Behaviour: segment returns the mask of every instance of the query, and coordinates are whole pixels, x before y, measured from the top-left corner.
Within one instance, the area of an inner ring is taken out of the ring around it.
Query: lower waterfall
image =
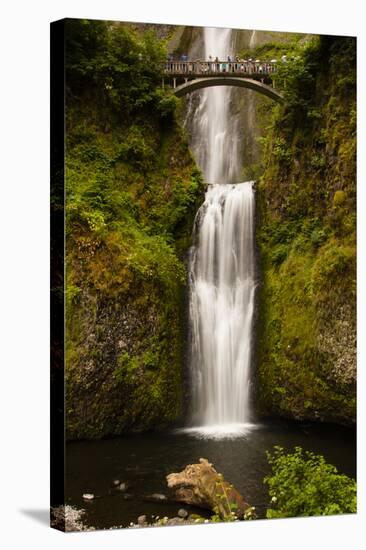
[[[252,325],[255,286],[254,271],[254,194],[251,182],[235,184],[217,184],[209,186],[204,203],[198,212],[196,222],[196,246],[191,250],[190,276],[191,367],[193,402],[193,423],[207,433],[240,433],[250,421],[249,395]]]

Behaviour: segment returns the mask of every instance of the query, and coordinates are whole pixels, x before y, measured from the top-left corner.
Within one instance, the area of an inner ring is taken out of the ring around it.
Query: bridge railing
[[[165,63],[164,70],[165,74],[175,76],[184,76],[197,75],[204,76],[227,75],[238,74],[242,76],[247,75],[270,75],[276,72],[276,64],[272,62],[232,61],[234,62],[224,61],[168,61]]]

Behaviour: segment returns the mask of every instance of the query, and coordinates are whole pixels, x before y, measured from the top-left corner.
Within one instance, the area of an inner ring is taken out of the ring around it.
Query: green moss
[[[355,419],[355,249],[355,134],[354,41],[346,38],[323,38],[310,44],[312,56],[311,63],[306,48],[287,84],[287,103],[276,110],[264,144],[265,156],[265,171],[257,187],[257,239],[260,252],[262,285],[259,294],[258,347],[258,366],[259,376],[258,407],[261,412],[305,419],[316,419],[349,423]],[[292,71],[290,62],[285,71]]]
[[[343,205],[345,202],[346,196],[344,191],[339,190],[335,192],[333,199],[333,204],[335,207]]]
[[[73,41],[79,42],[81,52],[87,35],[95,38],[97,51],[90,61],[91,66],[98,65],[92,79],[83,57],[74,60],[70,70],[67,118],[66,195],[67,352],[66,363],[67,433],[70,438],[97,437],[165,426],[179,419],[182,412],[182,389],[184,318],[184,290],[186,282],[184,259],[190,243],[193,218],[204,193],[203,180],[190,154],[186,140],[174,117],[176,99],[158,89],[160,82],[153,58],[152,67],[137,62],[136,56],[147,49],[158,56],[165,44],[150,35],[139,34],[126,24],[120,34],[95,27],[90,23],[73,28]],[[123,90],[119,86],[123,75],[129,74],[132,80]],[[104,54],[106,60],[102,70],[100,65]],[[105,51],[98,50],[99,39]],[[129,54],[124,48],[127,42]]]

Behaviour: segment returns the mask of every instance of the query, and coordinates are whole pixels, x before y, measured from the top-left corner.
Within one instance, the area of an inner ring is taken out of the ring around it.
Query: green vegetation
[[[245,145],[243,149],[243,168],[242,181],[251,180],[258,180],[263,174],[265,167],[267,137],[271,130],[273,123],[273,118],[281,108],[274,101],[252,91],[240,90],[235,96],[235,108],[238,113],[247,113],[247,120],[243,121],[247,129],[243,137]],[[291,33],[266,33],[259,31],[259,38],[260,44],[254,48],[247,48],[251,36],[247,37],[247,44],[245,48],[240,50],[239,57],[246,59],[259,59],[263,62],[276,59],[278,71],[274,79],[275,87],[285,94],[284,84],[286,83],[287,69],[290,65],[294,66],[299,55],[308,46],[312,39],[311,35],[307,35]],[[277,159],[291,164],[291,150],[283,137],[279,135],[274,138],[273,152]],[[282,63],[281,59],[285,54],[289,63]],[[291,90],[291,86],[286,86],[287,90]]]
[[[238,505],[230,500],[227,492],[233,489],[233,485],[229,484],[225,482],[222,474],[218,474],[219,480],[215,484],[216,490],[217,492],[215,496],[218,503],[213,509],[214,513],[210,518],[210,522],[228,522],[239,521],[238,514],[237,516]],[[251,520],[256,519],[255,507],[249,507],[245,512],[243,519],[246,520]]]
[[[278,48],[279,52],[287,53],[288,61],[279,65],[276,84],[283,87],[286,104],[274,106],[265,138],[261,140],[264,153],[264,172],[257,185],[257,239],[260,252],[260,267],[262,283],[259,293],[258,349],[258,404],[261,412],[298,418],[352,423],[355,419],[355,292],[356,260],[355,203],[356,185],[355,162],[356,143],[355,124],[355,42],[352,38],[323,37],[292,45],[291,51]]]
[[[357,509],[356,494],[356,482],[345,475],[339,474],[336,468],[325,461],[324,457],[301,449],[301,447],[296,447],[293,453],[285,454],[281,447],[275,447],[273,454],[267,453],[268,460],[273,472],[264,481],[268,486],[271,505],[267,510],[267,518],[279,518],[327,515],[350,513],[356,513]]]
[[[157,114],[166,111],[167,97],[161,94],[159,89],[161,70],[161,64],[166,58],[166,43],[162,40],[158,40],[152,30],[147,31],[142,34],[135,31],[132,26],[115,22],[80,20],[67,20],[66,27],[66,54],[67,76],[66,84],[71,94],[80,95],[85,93],[86,88],[97,92],[100,103],[99,107],[113,108],[117,112],[128,114],[141,114],[141,109],[157,109]]]
[[[67,347],[66,367],[67,389],[67,428],[69,437],[96,437],[165,425],[178,419],[182,411],[185,260],[195,213],[202,200],[203,181],[188,148],[187,140],[176,122],[179,100],[161,88],[160,63],[165,60],[167,39],[133,25],[110,22],[70,20],[66,22],[67,145],[66,152],[66,255]],[[280,62],[275,84],[285,93],[285,104],[268,106],[268,99],[259,98],[255,103],[257,118],[262,121],[260,146],[247,177],[263,174],[257,185],[257,232],[261,278],[257,329],[258,407],[260,413],[349,423],[355,420],[355,162],[356,138],[355,75],[355,40],[331,37],[312,38],[293,35],[290,41],[267,43],[251,51],[251,56],[267,59],[287,54],[287,63]]]
[[[186,140],[175,120],[176,98],[161,89],[160,64],[166,57],[166,39],[159,38],[150,30],[144,32],[130,25],[97,21],[67,20],[66,26],[67,145],[66,152],[67,349],[66,366],[67,392],[67,433],[70,438],[95,437],[163,426],[176,420],[181,415],[184,312],[183,291],[185,284],[184,256],[188,247],[195,213],[202,199],[203,188],[201,176],[190,154]]]

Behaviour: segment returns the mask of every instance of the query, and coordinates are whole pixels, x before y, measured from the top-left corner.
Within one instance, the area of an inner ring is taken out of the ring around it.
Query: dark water
[[[98,441],[71,442],[67,445],[66,502],[86,511],[85,523],[100,529],[116,526],[126,526],[141,514],[174,517],[181,506],[175,503],[153,503],[144,501],[144,497],[153,493],[166,493],[165,477],[168,473],[181,471],[187,464],[198,462],[200,457],[207,458],[224,477],[236,486],[250,504],[256,506],[258,514],[263,516],[268,499],[266,488],[263,484],[263,478],[270,472],[264,451],[272,449],[274,445],[280,445],[291,451],[296,445],[325,456],[327,461],[337,466],[340,472],[355,477],[356,467],[355,432],[341,427],[321,425],[305,427],[294,423],[276,423],[264,424],[244,437],[232,440],[218,440],[200,439],[184,433],[154,433],[128,436]],[[128,493],[133,495],[131,500],[125,500],[122,493],[110,490],[114,478],[129,483]],[[97,498],[91,502],[85,502],[82,498],[83,493],[93,493]]]

